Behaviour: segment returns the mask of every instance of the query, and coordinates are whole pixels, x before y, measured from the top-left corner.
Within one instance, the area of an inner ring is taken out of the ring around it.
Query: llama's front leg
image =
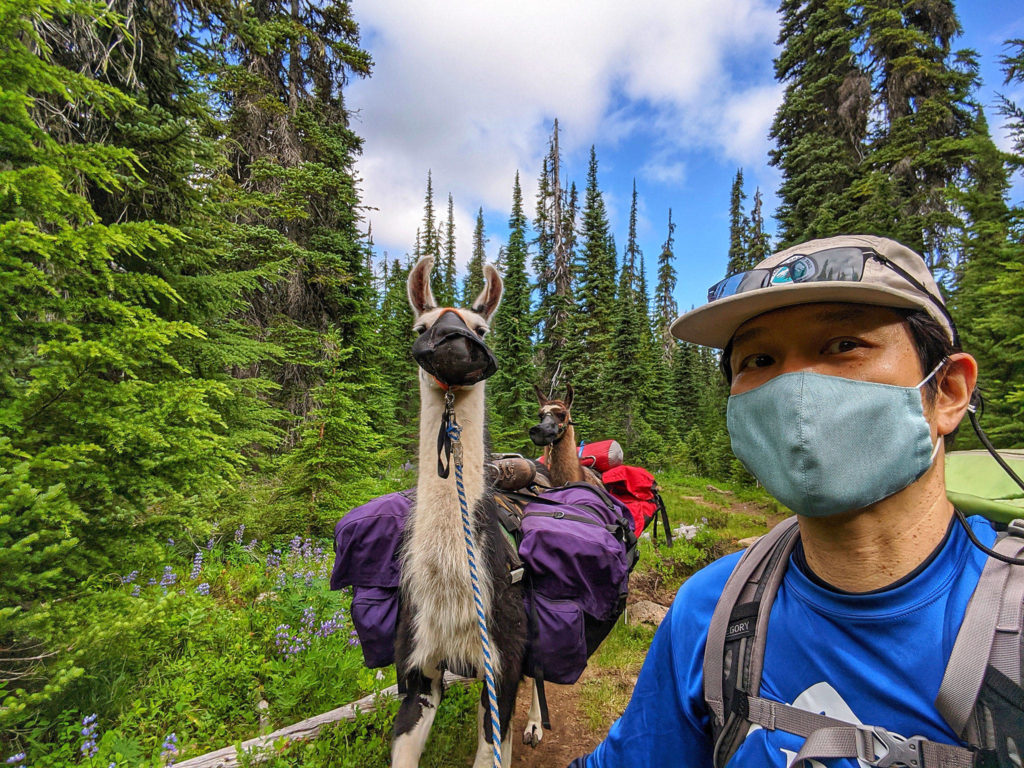
[[[519,681],[517,676],[507,675],[505,680],[500,680],[496,693],[498,698],[501,762],[502,768],[508,768],[511,764],[512,745],[511,732],[511,723]],[[473,768],[491,768],[493,764],[493,749],[491,741],[491,724],[489,706],[485,685],[481,693],[481,698],[478,708],[478,748]]]
[[[441,699],[442,685],[442,673],[435,669],[430,677],[421,670],[412,671],[406,678],[407,694],[401,705],[395,720],[391,756],[391,768],[417,768],[419,760],[428,736]]]
[[[535,681],[531,680],[532,699],[530,708],[528,714],[526,727],[523,734],[523,743],[535,748],[540,742],[543,736],[543,728],[539,695],[537,685]]]
[[[478,747],[474,762],[473,768],[493,768],[493,750],[491,741],[489,740],[490,730],[489,725],[485,734],[485,722],[489,724],[490,720],[489,707],[482,703],[478,705]],[[500,746],[502,768],[508,768],[511,764],[512,742],[509,723],[502,730],[503,736]]]

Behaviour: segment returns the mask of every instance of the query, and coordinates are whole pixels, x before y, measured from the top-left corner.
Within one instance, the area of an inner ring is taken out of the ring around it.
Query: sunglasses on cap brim
[[[852,246],[825,249],[808,254],[794,254],[775,267],[757,268],[729,276],[710,287],[707,295],[709,303],[735,295],[782,285],[801,284],[819,282],[862,282],[867,261],[874,260],[891,269],[928,298],[937,307],[952,329],[954,343],[959,343],[956,327],[943,302],[932,294],[922,283],[897,264],[872,249]]]

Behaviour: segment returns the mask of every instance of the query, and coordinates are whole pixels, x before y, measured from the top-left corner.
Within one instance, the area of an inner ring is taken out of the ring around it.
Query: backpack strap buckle
[[[868,765],[886,768],[893,766],[905,766],[909,768],[922,768],[924,764],[922,745],[925,737],[917,736],[905,739],[895,735],[883,728],[871,726],[858,726],[857,757]]]

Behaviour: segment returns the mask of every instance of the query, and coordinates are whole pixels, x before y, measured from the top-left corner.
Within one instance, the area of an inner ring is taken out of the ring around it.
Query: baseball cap
[[[951,341],[957,343],[958,337],[937,285],[923,258],[913,250],[891,239],[867,235],[845,235],[808,241],[773,254],[751,270],[731,276],[711,287],[706,304],[683,314],[671,324],[671,333],[681,340],[718,348],[725,348],[739,326],[751,318],[779,308],[801,304],[825,302],[850,303],[923,310],[944,328]]]

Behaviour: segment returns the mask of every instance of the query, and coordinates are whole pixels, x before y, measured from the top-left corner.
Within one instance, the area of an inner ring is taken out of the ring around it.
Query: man
[[[889,735],[864,762],[851,757],[829,760],[828,766],[874,765],[897,742],[916,736],[941,745],[964,745],[936,708],[936,696],[966,608],[989,556],[968,539],[967,524],[983,546],[992,546],[997,534],[984,518],[971,518],[961,527],[945,494],[943,438],[954,433],[971,402],[977,375],[976,360],[959,350],[957,334],[933,278],[920,256],[895,241],[869,236],[844,236],[804,243],[771,256],[752,271],[726,279],[709,290],[709,303],[678,317],[671,329],[676,338],[722,349],[721,365],[730,385],[728,424],[734,452],[769,491],[797,514],[799,532],[770,610],[760,688],[749,692],[772,714],[763,727],[747,713],[747,697],[739,709],[738,745],[717,757],[731,766],[789,766],[807,740],[774,723],[775,709],[812,712],[849,723],[882,726]],[[569,768],[712,766],[715,757],[713,714],[706,702],[704,665],[712,614],[741,553],[735,553],[698,572],[683,585],[653,641],[627,709],[594,752],[573,762]],[[1024,748],[1024,719],[1008,744]]]

